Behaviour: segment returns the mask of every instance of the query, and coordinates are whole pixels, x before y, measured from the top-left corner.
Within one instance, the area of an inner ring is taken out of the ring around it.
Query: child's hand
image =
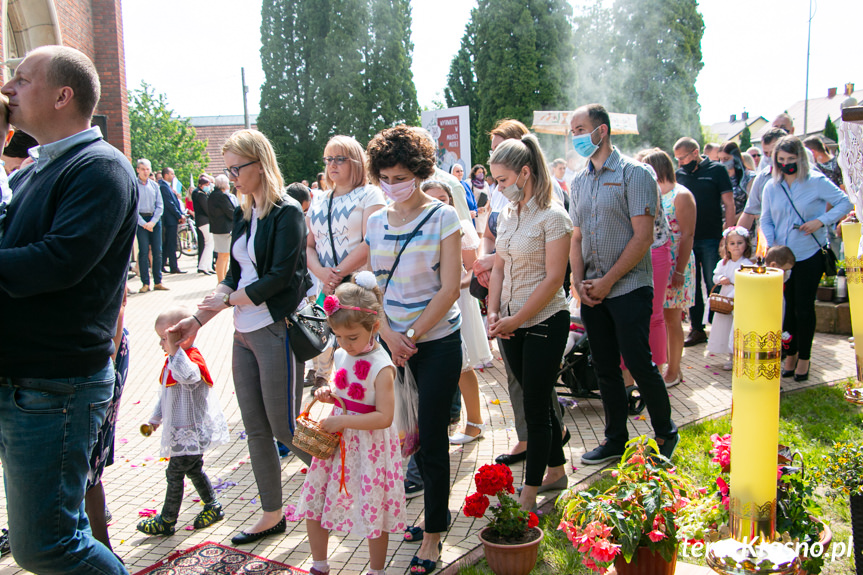
[[[160,427],[160,423],[148,422],[153,432],[154,432]]]
[[[345,416],[331,416],[322,420],[320,423],[321,428],[329,433],[337,433],[342,431],[346,426]]]
[[[719,281],[718,283],[721,285],[731,285],[731,282],[729,278],[725,276],[722,276]]]
[[[323,403],[333,403],[332,395],[331,390],[327,385],[323,387],[319,388],[315,391],[315,399]]]

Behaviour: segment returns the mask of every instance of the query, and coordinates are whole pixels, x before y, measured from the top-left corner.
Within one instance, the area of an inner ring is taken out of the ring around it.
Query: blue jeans
[[[642,287],[623,295],[606,299],[596,306],[583,305],[581,309],[582,318],[589,337],[592,360],[597,377],[605,415],[605,436],[611,447],[622,450],[629,437],[627,428],[629,403],[620,365],[621,356],[634,379],[650,415],[656,438],[669,439],[677,435],[677,429],[671,418],[671,411],[668,393],[662,376],[652,358],[649,343],[649,329],[652,312],[653,287]]]
[[[153,231],[149,232],[141,226],[137,226],[136,234],[139,248],[138,255],[139,274],[143,285],[149,286],[150,282],[149,265],[149,257],[150,248],[152,247],[153,276],[155,284],[160,284],[162,280],[162,230],[161,221],[155,225]]]
[[[690,309],[691,330],[696,331],[704,331],[704,298],[701,286],[703,277],[708,294],[713,286],[713,273],[719,261],[719,239],[703,239],[694,241],[693,250],[695,265],[695,303]],[[708,319],[712,319],[712,313]]]
[[[84,498],[90,455],[113,395],[114,369],[109,358],[104,368],[91,376],[57,379],[27,378],[0,378],[0,456],[3,466],[11,548],[14,559],[23,568],[43,575],[64,574],[127,574],[125,567],[109,549],[93,538],[84,509]]]

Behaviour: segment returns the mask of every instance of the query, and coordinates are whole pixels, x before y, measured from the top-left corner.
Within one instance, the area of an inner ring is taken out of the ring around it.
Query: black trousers
[[[811,348],[814,337],[816,320],[815,305],[816,293],[821,277],[825,270],[825,260],[822,251],[818,250],[813,256],[801,261],[797,261],[792,269],[791,275],[785,285],[784,297],[786,305],[782,329],[791,335],[791,339],[786,348],[786,355],[792,355],[799,353],[798,359],[809,360],[811,356]]]
[[[419,409],[418,416],[420,450],[414,456],[424,484],[425,530],[431,533],[445,532],[448,528],[447,513],[451,482],[448,431],[450,406],[461,374],[462,352],[460,331],[437,340],[417,343],[417,353],[408,360],[407,366],[411,371],[417,384]],[[397,368],[401,373],[403,368]]]
[[[672,420],[669,397],[663,378],[653,361],[649,345],[649,329],[652,310],[653,288],[646,286],[620,296],[606,299],[596,306],[581,305],[582,319],[587,330],[594,367],[597,375],[606,419],[605,437],[612,447],[622,449],[629,438],[627,426],[629,403],[620,365],[621,356],[636,382],[648,410],[656,437],[664,439],[672,437],[678,432]]]
[[[209,479],[203,470],[203,454],[196,455],[174,456],[170,458],[166,472],[167,486],[164,504],[162,510],[162,518],[169,522],[177,519],[184,491],[184,477],[188,477],[192,482],[203,503],[208,504],[216,501],[216,496]]]
[[[555,412],[558,406],[553,404],[551,392],[555,385],[567,340],[570,320],[568,311],[562,310],[540,323],[530,327],[517,329],[511,338],[497,340],[503,348],[510,367],[523,391],[524,411],[527,428],[527,445],[525,485],[540,486],[547,467],[557,467],[565,463],[560,422]]]
[[[178,236],[178,225],[163,224],[165,241],[163,247],[163,259],[162,266],[176,272],[179,268],[177,258]]]

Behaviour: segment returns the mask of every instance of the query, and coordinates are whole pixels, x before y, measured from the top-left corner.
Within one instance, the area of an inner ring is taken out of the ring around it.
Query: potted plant
[[[853,544],[856,570],[857,575],[863,575],[863,528],[863,445],[859,444],[836,442],[829,454],[823,458],[822,465],[816,472],[817,476],[827,488],[826,495],[832,498],[841,496],[849,498],[850,504]]]
[[[487,527],[480,532],[479,537],[483,545],[486,559],[491,570],[498,575],[527,575],[536,564],[539,544],[543,538],[543,531],[537,527],[539,518],[533,513],[524,511],[516,500],[509,496],[515,492],[511,470],[506,464],[483,465],[474,476],[477,492],[467,497],[465,501],[464,514],[469,517],[483,518],[490,505],[489,497],[496,496],[499,504],[491,508],[492,518]]]
[[[817,479],[805,477],[803,465],[794,466],[794,462],[799,454],[792,454],[791,449],[779,444],[777,459],[777,511],[776,534],[786,543],[792,541],[801,543],[801,549],[808,549],[819,542],[824,550],[832,541],[832,531],[817,518],[821,511],[814,499],[814,489],[817,484]],[[710,452],[713,456],[711,462],[717,464],[720,468],[712,488],[707,490],[707,496],[682,510],[678,517],[678,537],[690,544],[711,542],[728,536],[730,479],[730,456],[731,434],[715,434],[711,436],[713,447]],[[817,557],[810,556],[801,557],[801,574],[820,574],[824,562],[822,554]]]
[[[832,302],[835,294],[835,284],[834,277],[823,274],[816,293],[816,300],[824,302]]]
[[[604,492],[594,488],[565,496],[562,520],[559,527],[582,555],[582,564],[598,572],[603,572],[613,562],[618,574],[641,573],[655,575],[674,574],[678,544],[676,521],[677,514],[701,494],[692,484],[689,479],[678,474],[667,459],[660,455],[655,440],[642,436],[628,442],[620,463],[610,473],[615,482]]]

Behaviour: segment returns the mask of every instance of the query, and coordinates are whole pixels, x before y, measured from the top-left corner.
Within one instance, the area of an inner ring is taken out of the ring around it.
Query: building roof
[[[243,115],[220,115],[218,116],[207,116],[189,117],[190,122],[195,128],[213,126],[244,126],[245,121]],[[255,125],[257,118],[257,114],[250,114],[250,124]]]
[[[733,139],[743,132],[744,128],[749,125],[751,130],[751,126],[761,121],[766,122],[767,120],[761,115],[756,117],[751,117],[746,120],[739,118],[734,121],[719,122],[711,125],[710,130],[718,136],[720,142],[725,142]]]
[[[833,97],[810,98],[808,102],[808,111],[807,132],[804,134],[804,116],[805,100],[800,100],[789,107],[786,112],[791,116],[795,130],[795,135],[801,138],[815,134],[822,134],[828,115],[834,123],[841,118],[841,105],[849,96],[840,91]],[[772,124],[768,124],[752,136],[752,141],[760,141],[763,133],[767,131]],[[863,100],[863,90],[855,90],[850,94],[859,101]]]
[[[210,159],[207,168],[208,173],[215,175],[221,174],[226,165],[225,165],[221,151],[222,146],[231,134],[240,129],[244,129],[244,116],[218,116],[196,117],[189,118],[196,131],[196,139],[207,142],[206,153]],[[256,129],[255,121],[258,115],[250,115],[251,128]]]

